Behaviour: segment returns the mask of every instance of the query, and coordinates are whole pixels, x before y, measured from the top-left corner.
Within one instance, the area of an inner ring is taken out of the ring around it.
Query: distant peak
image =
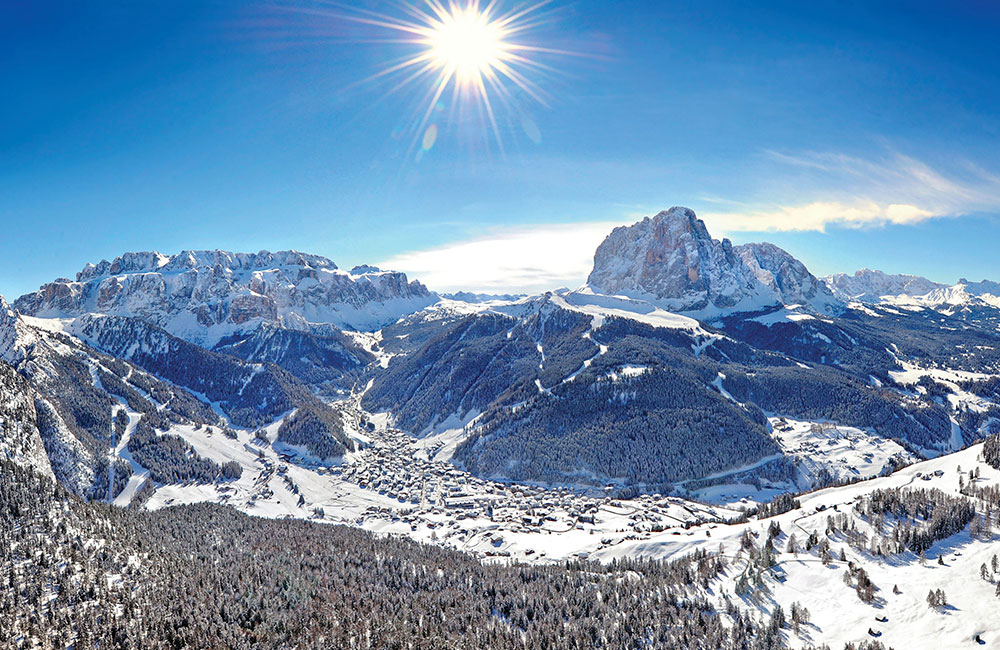
[[[110,262],[105,259],[96,264],[88,263],[77,275],[77,281],[82,282],[106,276],[133,273],[143,273],[157,271],[180,271],[199,268],[212,268],[219,267],[245,271],[264,270],[281,266],[300,266],[305,268],[336,269],[336,265],[326,257],[290,250],[274,252],[263,250],[256,253],[237,253],[221,250],[195,250],[187,249],[173,255],[166,255],[155,251],[127,252],[120,255]]]
[[[841,273],[829,276],[824,279],[836,297],[846,301],[880,302],[883,296],[922,296],[936,290],[945,288],[946,285],[940,284],[919,276],[904,274],[888,274],[882,271],[863,268],[853,274]]]

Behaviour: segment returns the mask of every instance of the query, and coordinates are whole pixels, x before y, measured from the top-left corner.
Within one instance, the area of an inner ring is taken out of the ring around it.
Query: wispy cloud
[[[710,212],[699,214],[714,232],[729,232],[824,231],[828,226],[861,227],[914,224],[940,215],[916,205],[895,203],[883,205],[873,201],[859,200],[850,204],[837,201],[808,203],[804,205],[782,206],[755,211],[718,213]]]
[[[934,218],[961,216],[972,212],[1000,210],[1000,178],[980,168],[970,165],[961,165],[961,174],[944,172],[914,158],[894,152],[882,159],[866,159],[833,153],[791,154],[769,151],[766,156],[778,165],[771,173],[798,172],[826,189],[812,191],[812,200],[774,204],[759,204],[730,211],[708,212],[702,215],[711,226],[725,232],[748,231],[823,231],[830,226],[856,228],[914,224]]]

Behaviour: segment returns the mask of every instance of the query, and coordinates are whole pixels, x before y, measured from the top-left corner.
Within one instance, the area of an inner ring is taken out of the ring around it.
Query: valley
[[[335,465],[327,465],[285,445],[238,430],[236,439],[191,428],[177,428],[170,431],[188,441],[199,455],[221,464],[236,460],[244,470],[241,479],[212,484],[160,486],[145,504],[149,508],[210,501],[233,506],[251,515],[275,518],[293,517],[356,526],[376,533],[402,535],[419,541],[437,543],[485,557],[506,557],[522,561],[554,562],[572,558],[586,558],[599,549],[631,539],[648,539],[652,533],[667,530],[684,531],[692,525],[729,519],[740,514],[735,510],[662,495],[643,495],[629,499],[590,495],[578,491],[482,480],[456,468],[448,462],[427,460],[413,437],[383,424],[364,432],[364,446]]]

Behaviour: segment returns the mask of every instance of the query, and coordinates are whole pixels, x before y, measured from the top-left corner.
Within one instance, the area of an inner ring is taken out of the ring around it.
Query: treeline
[[[150,472],[150,477],[158,483],[169,484],[193,481],[200,483],[209,483],[222,479],[230,480],[240,478],[243,468],[233,460],[221,466],[210,460],[200,457],[191,445],[180,437],[172,434],[159,434],[144,417],[139,420],[127,446],[135,461]]]
[[[1000,435],[995,434],[986,438],[983,444],[983,459],[987,464],[995,469],[1000,469]]]
[[[212,349],[248,361],[259,363],[274,363],[306,383],[331,390],[349,390],[360,376],[365,367],[375,359],[374,355],[354,343],[347,336],[332,328],[322,336],[303,331],[283,328],[264,322],[252,333],[235,335],[220,342]]]
[[[791,511],[800,508],[801,504],[800,500],[793,495],[785,492],[774,497],[770,502],[753,507],[744,512],[743,516],[747,519],[755,516],[761,519],[771,518]]]
[[[285,418],[278,429],[276,440],[291,445],[304,447],[314,456],[321,459],[328,459],[341,456],[347,448],[331,432],[342,430],[342,422],[338,413],[329,408],[318,409],[306,405]]]
[[[579,374],[574,381],[558,385],[551,394],[535,393],[524,406],[495,410],[484,416],[479,427],[455,452],[454,459],[479,476],[502,476],[515,480],[562,482],[597,482],[620,477],[634,484],[659,484],[699,477],[749,464],[780,450],[767,435],[762,414],[755,409],[745,410],[707,387],[699,377],[681,368],[655,367],[637,376],[616,381],[595,376],[597,371]]]
[[[863,429],[872,428],[882,437],[896,439],[924,447],[933,447],[947,441],[951,434],[951,423],[946,410],[930,401],[918,404],[906,399],[896,391],[871,387],[867,380],[852,376],[842,371],[821,366],[808,369],[796,367],[757,369],[752,374],[733,371],[727,372],[726,388],[737,400],[753,403],[766,411],[814,421],[827,420]]]
[[[495,314],[469,316],[429,341],[422,349],[408,356],[395,358],[383,372],[376,376],[371,389],[365,393],[362,404],[369,411],[392,410],[398,426],[416,434],[454,413],[461,414],[483,410],[518,384],[532,382],[543,364],[536,342],[519,326],[516,318]]]

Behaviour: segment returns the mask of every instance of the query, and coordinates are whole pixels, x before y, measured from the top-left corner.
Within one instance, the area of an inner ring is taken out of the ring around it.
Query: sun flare
[[[415,144],[433,143],[437,139],[438,129],[429,135],[436,114],[446,104],[449,116],[465,119],[474,112],[482,117],[485,125],[494,134],[496,143],[502,149],[498,113],[502,110],[519,122],[523,120],[520,102],[524,97],[535,103],[546,104],[545,93],[537,82],[554,70],[539,60],[545,55],[569,53],[528,43],[529,32],[551,18],[543,9],[553,0],[541,0],[535,3],[515,3],[505,12],[502,6],[505,0],[404,0],[399,4],[400,16],[364,12],[349,19],[392,31],[402,36],[388,42],[413,45],[414,51],[401,59],[389,63],[371,78],[396,77],[395,91],[414,86],[424,86],[424,98],[419,102],[421,113],[413,124]]]

